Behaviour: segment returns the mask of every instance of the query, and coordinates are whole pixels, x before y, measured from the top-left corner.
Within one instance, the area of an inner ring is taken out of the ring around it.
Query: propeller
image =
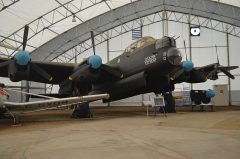
[[[8,60],[4,62],[0,63],[0,68],[2,68],[6,66],[8,66],[12,63],[15,62],[18,66],[15,67],[22,66],[30,66],[31,68],[32,69],[45,79],[48,79],[46,80],[51,81],[52,79],[51,75],[50,75],[44,70],[37,65],[33,63],[31,63],[31,58],[29,52],[25,51],[27,43],[28,38],[29,26],[27,25],[25,25],[24,30],[23,37],[22,48],[23,46],[22,51],[17,52],[14,56],[14,57],[9,60]]]
[[[86,70],[86,68],[90,66],[87,65],[81,65],[81,67],[76,68],[74,72],[67,78],[72,81],[73,80],[77,78],[81,73],[82,72],[84,71],[82,70]]]
[[[92,30],[90,33],[91,33],[91,38],[93,50],[94,55],[90,56],[87,60],[86,64],[84,65],[87,67],[89,67],[94,70],[98,70],[102,65],[102,58],[98,55],[96,55],[95,46],[94,34]],[[69,80],[73,80],[77,78],[82,72],[83,71],[82,66],[80,69],[80,67],[76,69],[68,78]]]
[[[25,51],[26,46],[27,42],[29,27],[28,25],[25,25],[24,29],[23,40],[22,44],[23,46],[23,50],[16,53],[14,57],[11,59],[7,61],[0,63],[0,68],[4,67],[9,65],[10,63],[15,62],[19,65],[27,65],[29,63],[30,59],[29,53]]]
[[[219,62],[219,60],[217,46],[215,45],[217,59],[217,63],[214,65],[214,69],[208,73],[207,78],[211,79],[215,79],[217,78],[217,74],[219,70],[225,74],[227,76],[232,79],[236,79],[235,78],[226,68],[228,67],[222,67]]]
[[[107,65],[102,65],[102,67],[101,68],[105,71],[111,74],[112,75],[113,75],[117,78],[123,78],[124,77],[123,73],[119,70],[118,69],[114,69],[111,67]]]
[[[176,69],[178,70],[175,70],[173,74],[170,74],[170,79],[172,80],[177,79],[180,75],[184,73],[184,69],[180,68]]]
[[[185,39],[184,41],[184,46],[186,61],[183,61],[181,67],[179,67],[170,74],[170,79],[173,80],[177,78],[181,75],[186,71],[186,72],[190,72],[193,68],[194,66],[192,61],[188,60],[187,54],[186,52],[186,48]]]
[[[0,63],[0,68],[4,67],[8,65],[14,61],[11,60],[10,60]]]
[[[31,68],[35,71],[45,79],[49,81],[52,81],[53,79],[53,77],[48,73],[40,67],[37,65],[33,63],[31,63]]]

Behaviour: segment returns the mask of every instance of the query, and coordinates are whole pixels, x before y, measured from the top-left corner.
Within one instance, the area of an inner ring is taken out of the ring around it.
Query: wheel
[[[80,103],[82,104],[77,104],[74,109],[71,117],[74,118],[88,118],[92,117],[92,113],[90,112],[89,103]]]

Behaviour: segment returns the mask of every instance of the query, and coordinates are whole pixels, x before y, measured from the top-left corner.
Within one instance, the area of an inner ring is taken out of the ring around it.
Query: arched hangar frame
[[[129,22],[122,24],[121,25],[108,30],[107,31],[98,33],[95,37],[95,44],[98,45],[108,40],[116,37],[128,32],[132,31],[132,30],[137,28],[147,26],[156,23],[165,21],[169,21],[181,23],[191,25],[195,25],[212,30],[224,33],[235,36],[239,38],[240,36],[240,28],[230,25],[226,23],[194,15],[191,15],[187,14],[168,11],[161,11],[147,16],[138,18]],[[74,58],[83,52],[92,48],[92,44],[90,39],[87,40],[82,42],[60,55],[53,59],[54,60],[58,62],[62,62],[66,63],[71,61]],[[164,17],[163,14],[168,15]],[[49,58],[50,57],[45,57],[45,59]]]
[[[172,15],[176,16],[174,21],[181,21],[185,23],[192,23],[197,20],[196,24],[233,35],[239,37],[240,16],[240,9],[237,7],[208,0],[140,0],[130,3],[118,8],[114,9],[110,6],[108,0],[88,0],[90,4],[87,6],[83,6],[77,7],[75,1],[76,0],[70,0],[65,3],[55,0],[59,5],[52,10],[29,23],[30,31],[30,35],[28,39],[30,41],[46,30],[54,33],[56,37],[39,47],[28,44],[28,47],[33,48],[32,57],[34,59],[51,61],[61,55],[90,39],[89,31],[94,29],[97,33],[95,34],[102,34],[102,38],[106,39],[103,33],[112,29],[119,33],[130,30],[127,23],[134,20],[136,23],[139,19],[141,21],[137,23],[142,23],[145,17],[145,22],[149,19],[149,15],[154,15],[162,11],[166,11],[170,12],[167,17],[161,18],[161,14],[158,19],[166,19],[171,20]],[[84,21],[77,15],[89,8],[90,8],[101,4],[110,10],[102,14],[87,21]],[[57,24],[72,16],[74,14],[81,23],[75,27],[63,33],[59,33],[52,28]],[[24,27],[23,27],[18,30],[7,37],[2,37],[1,44],[8,44],[16,48],[21,48],[22,34]],[[17,50],[13,51],[6,49],[5,54],[10,57],[14,55]],[[181,19],[189,15],[193,15],[186,21]],[[157,21],[157,18],[150,18],[152,22]],[[124,31],[119,32],[118,26]],[[182,13],[180,17],[175,13]],[[57,19],[56,15],[61,15]],[[225,24],[229,25],[225,29]],[[65,54],[67,58],[69,53]],[[200,17],[204,18],[202,21]],[[84,44],[88,46],[88,43]]]
[[[83,46],[83,45],[91,47],[91,44],[86,41],[90,39],[89,31],[94,29],[98,43],[109,38],[109,34],[107,35],[107,31],[112,30],[112,37],[125,32],[129,31],[134,27],[130,27],[128,23],[131,22],[140,24],[145,21],[153,22],[154,20],[149,19],[150,15],[155,15],[155,19],[157,21],[162,20],[160,12],[167,12],[169,13],[166,20],[181,21],[184,23],[196,24],[211,29],[228,33],[237,37],[240,37],[240,8],[233,6],[206,0],[205,1],[199,0],[170,0],[166,1],[162,0],[141,0],[126,5],[110,11],[89,20],[69,30],[58,36],[36,49],[31,54],[33,59],[51,61],[61,56],[65,56],[70,61],[73,56],[68,51],[72,49],[79,51],[76,46]],[[156,18],[157,14],[159,18]]]

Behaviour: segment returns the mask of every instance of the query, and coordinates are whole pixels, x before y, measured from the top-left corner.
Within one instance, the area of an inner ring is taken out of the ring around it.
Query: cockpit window
[[[144,47],[148,45],[153,44],[157,41],[153,38],[151,37],[144,37],[142,38],[137,41],[133,43],[125,49],[125,52],[132,52],[137,49],[143,47]]]

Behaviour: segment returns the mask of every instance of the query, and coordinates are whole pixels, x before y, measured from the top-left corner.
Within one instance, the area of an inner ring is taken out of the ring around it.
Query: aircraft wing
[[[50,81],[46,79],[39,75],[39,73],[33,70],[30,71],[30,74],[29,81],[41,82],[43,83],[58,84],[67,79],[69,79],[70,76],[74,74],[90,76],[88,72],[79,72],[77,71],[82,69],[80,68],[90,68],[89,64],[88,64],[84,61],[81,63],[76,67],[76,65],[74,64],[57,63],[51,62],[48,63],[44,62],[31,62],[35,65],[36,65],[47,72],[52,78],[52,80]],[[105,64],[102,64],[100,68],[99,68],[101,73],[97,80],[96,78],[97,83],[105,82],[105,81],[114,79],[118,78],[119,79],[123,77],[122,72],[117,69]]]
[[[207,78],[211,80],[215,80],[215,78],[217,75],[217,74],[222,72],[223,73],[229,77],[229,78],[234,79],[236,78],[228,71],[235,69],[239,68],[237,67],[239,66],[223,66],[217,63],[215,63],[213,64],[208,65],[201,67],[197,67],[193,69],[197,71],[203,72],[206,77]]]
[[[74,72],[75,68],[80,69],[84,67],[91,67],[85,62],[87,61],[84,61],[78,65],[66,63],[46,62],[31,61],[28,66],[30,67],[29,73],[28,77],[22,78],[19,79],[24,80],[25,80],[44,83],[54,84],[58,84],[67,79],[69,79],[69,75],[70,76],[76,72]],[[100,68],[99,68],[101,72],[101,76],[96,80],[99,82],[118,78],[122,78],[123,76],[121,72],[117,69],[105,64],[102,64]],[[8,77],[9,65],[3,65],[1,66],[2,63],[12,60],[8,58],[0,58],[0,73],[0,77]],[[45,78],[48,77],[50,78]]]
[[[26,80],[38,82],[53,84],[58,84],[63,81],[67,79],[72,73],[76,65],[74,64],[64,63],[46,62],[41,62],[33,61],[29,63],[30,70],[28,79],[24,79],[22,80]],[[9,65],[5,65],[1,66],[1,64],[10,60],[12,60],[8,58],[0,58],[0,77],[8,77]],[[53,79],[51,80],[49,80],[45,78],[40,74],[49,74],[47,75]]]
[[[40,101],[26,102],[21,103],[11,102],[4,101],[3,104],[4,105],[7,107],[26,107],[24,106],[33,107],[37,107],[35,108],[44,107],[52,107],[63,106],[67,106],[72,104],[76,104],[78,103],[94,101],[102,99],[107,99],[109,98],[109,94],[99,94],[97,95],[89,95],[85,96],[73,97],[57,99],[52,99]]]
[[[72,74],[74,69],[76,65],[74,64],[65,63],[45,62],[34,62],[36,61],[30,63],[33,64],[38,67],[47,72],[52,78],[52,80],[50,81],[42,77],[39,73],[32,69],[30,69],[30,72],[29,81],[41,82],[43,83],[58,84],[67,79]]]
[[[213,70],[216,66],[217,65],[219,64],[217,63],[213,63],[215,64],[212,64],[200,67],[196,67],[193,69],[198,70],[204,70],[205,72],[209,72]],[[222,66],[220,65],[217,67],[225,69],[227,71],[228,71],[238,68],[238,66]]]

